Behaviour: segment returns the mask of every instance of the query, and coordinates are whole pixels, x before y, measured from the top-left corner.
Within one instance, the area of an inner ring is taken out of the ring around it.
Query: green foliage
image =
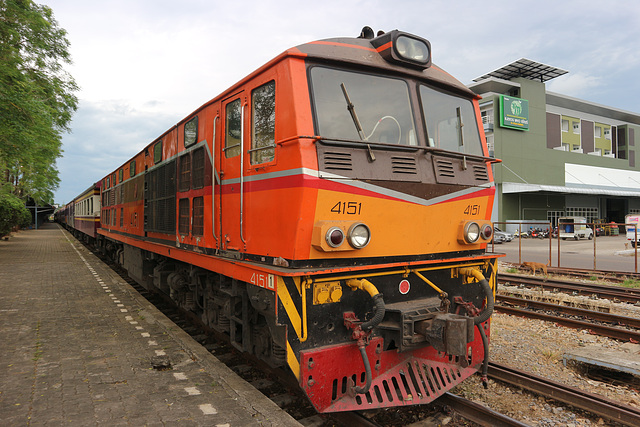
[[[65,31],[59,27],[49,7],[36,4],[31,0],[0,0],[0,188],[22,198],[29,196],[41,203],[51,202],[59,181],[55,160],[61,155],[61,134],[69,130],[72,116],[77,107],[77,99],[74,93],[78,88],[73,78],[63,70],[63,65],[71,63]]]
[[[625,279],[621,284],[622,287],[633,288],[640,288],[640,283],[638,280],[634,279]]]
[[[19,198],[11,194],[0,194],[0,237],[10,233],[13,228],[17,226],[22,227],[28,227],[31,223],[31,214]]]

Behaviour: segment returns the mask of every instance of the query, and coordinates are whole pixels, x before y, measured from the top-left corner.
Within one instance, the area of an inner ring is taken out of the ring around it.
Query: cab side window
[[[238,99],[226,105],[225,142],[225,156],[228,158],[240,155],[241,151],[241,133],[242,129],[241,116],[241,100]]]
[[[258,164],[273,161],[275,152],[275,81],[270,82],[252,91],[252,146],[250,151],[252,164]]]

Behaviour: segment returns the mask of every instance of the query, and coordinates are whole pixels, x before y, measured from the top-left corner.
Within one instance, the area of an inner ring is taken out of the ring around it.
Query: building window
[[[595,126],[595,132],[594,134],[595,138],[601,138],[602,136],[602,128],[599,126]]]
[[[566,216],[570,216],[585,217],[587,221],[587,223],[591,223],[596,222],[599,218],[599,212],[598,208],[586,207],[566,207]]]
[[[124,171],[125,170],[121,169],[119,171],[119,180],[121,183],[124,179],[123,180],[124,175]]]
[[[120,227],[124,227],[123,226],[124,215],[123,208],[120,208]]]
[[[611,129],[609,128],[605,128],[604,131],[604,137],[609,140],[611,140]]]
[[[179,191],[183,192],[184,191],[188,191],[191,187],[190,188],[191,174],[191,159],[190,152],[186,154],[181,156],[179,164],[180,170]]]
[[[573,122],[573,133],[576,134],[580,134],[580,122]]]
[[[251,164],[256,164],[268,162],[274,159],[275,151],[275,82],[272,81],[252,91],[252,138],[251,159]]]
[[[187,122],[184,126],[184,144],[185,148],[196,143],[198,135],[198,115]]]
[[[494,122],[493,117],[493,109],[486,109],[488,110],[481,111],[481,116],[483,124],[491,124]]]
[[[494,135],[492,134],[490,135],[486,135],[487,147],[488,147],[489,157],[495,157],[495,150]]]
[[[179,233],[185,235],[189,234],[190,224],[190,202],[188,198],[184,198],[179,200]]]
[[[134,159],[130,164],[130,176],[131,178],[135,176],[136,172],[136,162]]]
[[[202,196],[200,197],[193,197],[193,219],[192,234],[195,236],[202,236],[204,233],[204,200]]]
[[[558,225],[558,219],[566,215],[564,211],[547,211],[547,220],[551,223],[552,227],[554,227]]]
[[[225,138],[225,156],[228,158],[238,156],[240,152],[242,126],[241,119],[241,103],[240,99],[238,99],[226,105]]]
[[[162,150],[163,148],[162,141],[160,141],[154,145],[154,164],[156,164],[162,161]]]
[[[564,132],[568,132],[569,130],[569,121],[563,119],[562,122],[562,131]]]

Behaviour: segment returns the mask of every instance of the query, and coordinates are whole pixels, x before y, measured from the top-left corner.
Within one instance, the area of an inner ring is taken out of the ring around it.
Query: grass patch
[[[548,362],[555,361],[560,359],[560,354],[559,352],[547,349],[542,349],[544,350],[541,350],[542,357],[548,361]]]
[[[633,279],[626,279],[625,281],[621,283],[622,288],[623,287],[632,288],[640,288],[640,281]]]

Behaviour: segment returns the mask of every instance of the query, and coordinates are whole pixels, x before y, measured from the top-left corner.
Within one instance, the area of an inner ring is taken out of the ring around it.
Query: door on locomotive
[[[245,130],[244,121],[245,100],[244,93],[240,92],[222,102],[221,115],[221,138],[218,147],[217,155],[220,160],[220,246],[222,255],[230,256],[244,249],[243,222],[243,187],[244,175],[243,171],[244,155],[244,134]]]

